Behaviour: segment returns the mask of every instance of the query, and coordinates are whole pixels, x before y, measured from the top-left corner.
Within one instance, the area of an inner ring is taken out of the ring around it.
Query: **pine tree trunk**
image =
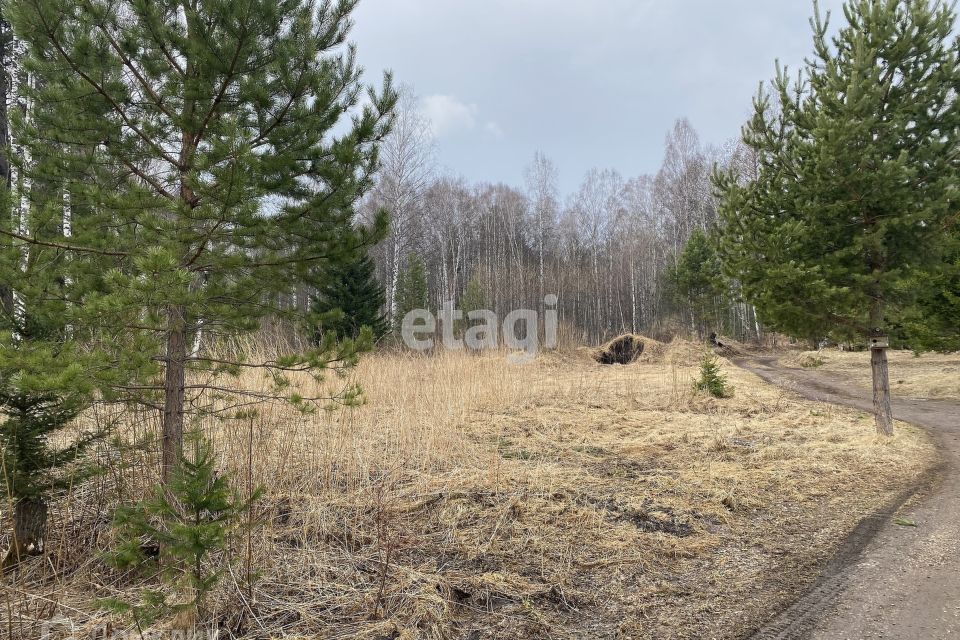
[[[893,436],[892,414],[886,348],[871,348],[871,359],[873,386],[873,400],[877,430],[879,434],[886,436]]]
[[[173,305],[168,310],[168,327],[166,351],[166,366],[164,388],[164,405],[162,425],[162,475],[164,483],[170,480],[172,473],[180,458],[183,438],[185,388],[185,364],[187,353],[187,346],[185,326],[184,309],[182,305]]]
[[[42,498],[21,498],[16,502],[13,512],[13,534],[11,540],[11,546],[2,563],[2,569],[6,571],[18,565],[26,556],[42,554],[48,509],[46,503]]]

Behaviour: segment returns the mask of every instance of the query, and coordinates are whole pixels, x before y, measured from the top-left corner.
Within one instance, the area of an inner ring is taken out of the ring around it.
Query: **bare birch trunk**
[[[399,282],[400,272],[400,240],[399,236],[400,230],[399,221],[394,230],[394,235],[392,245],[392,252],[391,259],[392,267],[390,275],[390,285],[388,291],[388,303],[387,301],[389,321],[394,324],[397,310],[397,299],[396,299]]]

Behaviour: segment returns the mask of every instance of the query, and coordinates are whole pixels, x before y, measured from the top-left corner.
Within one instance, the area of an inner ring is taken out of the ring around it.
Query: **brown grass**
[[[960,352],[948,354],[925,353],[919,356],[910,351],[900,350],[889,350],[888,355],[891,393],[896,396],[908,396],[926,398],[960,399]],[[840,375],[865,389],[872,389],[872,376],[869,351],[846,352],[835,349],[825,349],[820,351],[795,353],[784,359],[784,365],[812,368],[832,374]]]
[[[703,348],[681,341],[661,347],[658,357],[627,366],[600,366],[583,353],[543,355],[530,365],[509,365],[500,354],[376,355],[365,358],[351,377],[363,383],[368,404],[305,416],[283,405],[266,405],[257,421],[204,422],[235,481],[245,487],[249,446],[253,449],[252,481],[267,488],[258,510],[265,523],[251,537],[251,566],[247,568],[245,540],[229,555],[213,613],[225,637],[430,638],[739,637],[804,586],[847,531],[930,465],[934,451],[920,431],[899,423],[893,440],[877,440],[871,419],[855,411],[804,401],[725,363],[724,370],[737,390],[735,398],[716,400],[690,391]],[[152,458],[103,453],[107,474],[74,490],[55,506],[47,559],[34,561],[5,586],[7,605],[0,606],[1,628],[30,637],[39,621],[58,611],[86,629],[109,620],[92,605],[93,598],[133,594],[144,584],[108,569],[95,554],[110,545],[109,511],[119,498],[136,498],[154,478]],[[156,429],[152,416],[126,415],[128,437]],[[250,387],[265,384],[252,372],[243,382]],[[248,568],[256,575],[251,588],[246,581]]]

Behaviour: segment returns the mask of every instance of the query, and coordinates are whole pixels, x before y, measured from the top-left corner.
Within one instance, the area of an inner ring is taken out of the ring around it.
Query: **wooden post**
[[[886,353],[889,345],[888,338],[876,330],[870,339],[871,362],[873,386],[873,401],[877,430],[880,435],[893,436],[892,415],[887,357]]]

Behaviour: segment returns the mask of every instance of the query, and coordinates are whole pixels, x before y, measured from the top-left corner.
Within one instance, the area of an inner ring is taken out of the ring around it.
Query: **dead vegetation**
[[[576,352],[587,356],[593,361],[603,365],[625,365],[635,363],[661,363],[667,355],[667,345],[650,337],[638,334],[625,334],[614,338],[601,346],[593,348],[581,347]],[[673,355],[679,355],[679,349],[673,349]]]
[[[918,355],[911,351],[899,350],[888,350],[888,356],[891,391],[893,396],[950,399],[960,399],[960,353],[944,354],[929,353]],[[814,368],[828,375],[839,375],[865,389],[870,389],[872,383],[869,351],[854,352],[835,349],[824,349],[819,351],[793,352],[780,360],[787,366]]]
[[[203,424],[241,490],[261,484],[267,490],[254,515],[262,524],[225,559],[225,578],[211,605],[222,637],[425,638],[739,638],[803,587],[848,530],[921,473],[934,454],[921,432],[900,424],[893,439],[877,440],[870,418],[854,411],[800,400],[724,363],[723,371],[737,387],[736,398],[716,399],[691,391],[702,346],[677,342],[643,350],[642,361],[623,367],[602,367],[583,354],[546,354],[530,365],[510,366],[500,354],[379,355],[366,358],[352,375],[366,388],[367,405],[305,415],[280,405],[264,406],[256,418]],[[93,605],[94,599],[135,593],[145,578],[110,571],[97,554],[111,544],[108,522],[114,504],[142,495],[154,477],[140,469],[156,467],[145,451],[102,451],[103,476],[75,488],[54,505],[46,558],[33,559],[4,585],[3,627],[15,637],[38,637],[40,621],[58,615],[71,619],[79,632],[111,621]],[[126,416],[125,438],[132,442],[155,429],[150,416]],[[116,413],[88,419],[118,419]],[[245,383],[262,384],[253,373]]]
[[[638,335],[627,334],[614,338],[594,351],[593,357],[598,363],[606,365],[618,364],[623,365],[630,364],[637,360],[644,350],[647,339]]]

